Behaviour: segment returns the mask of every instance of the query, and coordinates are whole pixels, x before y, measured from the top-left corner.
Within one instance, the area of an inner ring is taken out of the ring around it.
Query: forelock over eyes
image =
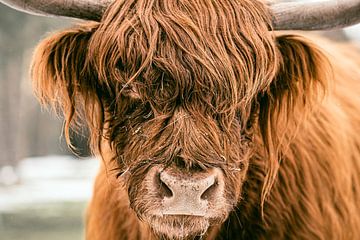
[[[198,1],[187,0],[179,2],[169,1],[129,0],[125,1],[116,1],[105,14],[99,28],[92,37],[89,46],[89,57],[92,67],[98,74],[100,81],[105,83],[115,81],[121,83],[120,86],[125,86],[121,93],[129,86],[137,90],[139,98],[150,103],[160,111],[166,112],[173,111],[173,107],[180,103],[189,106],[195,103],[208,108],[215,112],[233,115],[236,109],[248,109],[255,95],[268,86],[277,69],[276,53],[272,35],[268,30],[270,25],[269,17],[263,4],[254,0],[234,1],[229,0],[213,1],[202,0]]]

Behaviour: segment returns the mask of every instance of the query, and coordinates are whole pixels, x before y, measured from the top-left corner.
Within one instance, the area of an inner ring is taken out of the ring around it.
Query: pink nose
[[[166,169],[159,173],[159,179],[158,191],[163,198],[162,202],[163,206],[162,214],[169,215],[182,215],[205,216],[211,202],[223,194],[223,179],[222,172],[217,169],[211,169],[210,171],[190,174],[176,172]]]

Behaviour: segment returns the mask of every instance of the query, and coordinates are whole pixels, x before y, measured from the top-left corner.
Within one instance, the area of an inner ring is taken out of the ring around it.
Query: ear
[[[76,117],[80,111],[78,106],[79,98],[91,99],[90,95],[96,94],[96,82],[86,69],[87,59],[88,44],[93,32],[97,29],[97,24],[89,25],[75,27],[52,35],[41,42],[36,50],[33,58],[31,74],[32,76],[34,89],[41,103],[51,105],[56,111],[59,107],[65,115],[65,138],[70,146],[69,128],[71,120]]]
[[[324,95],[327,83],[331,77],[332,72],[329,62],[325,56],[315,45],[301,37],[292,35],[284,35],[276,38],[278,53],[278,58],[280,63],[278,71],[275,78],[266,91],[260,94],[259,99],[259,129],[261,134],[261,138],[267,153],[268,164],[267,173],[264,185],[263,194],[263,199],[270,190],[276,175],[281,154],[294,136],[301,122],[314,108],[319,101]]]

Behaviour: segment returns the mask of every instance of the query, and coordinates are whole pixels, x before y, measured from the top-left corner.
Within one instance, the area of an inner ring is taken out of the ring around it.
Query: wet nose
[[[159,187],[159,191],[162,192],[163,200],[162,199],[163,207],[163,214],[168,215],[183,215],[204,216],[209,207],[209,203],[222,194],[221,187],[223,184],[222,175],[221,171],[215,169],[205,172],[194,174],[174,173],[165,169],[159,173],[159,179],[160,183]]]

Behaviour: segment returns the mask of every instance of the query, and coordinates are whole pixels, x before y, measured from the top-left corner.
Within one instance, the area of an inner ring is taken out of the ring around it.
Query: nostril
[[[162,181],[160,177],[160,173],[156,175],[156,180],[158,191],[160,195],[161,198],[167,197],[169,198],[173,196],[173,194],[171,190],[167,185],[166,183]]]
[[[202,193],[200,197],[202,200],[206,200],[210,199],[216,194],[216,190],[218,185],[218,182],[216,181],[211,185]]]

